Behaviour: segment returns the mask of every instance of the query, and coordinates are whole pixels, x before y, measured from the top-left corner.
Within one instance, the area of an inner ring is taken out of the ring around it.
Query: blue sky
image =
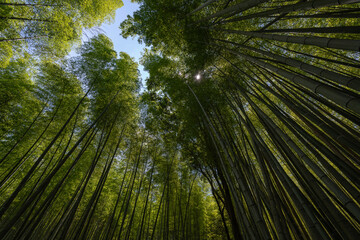
[[[139,44],[136,38],[134,39],[131,38],[125,39],[120,35],[121,30],[119,28],[121,22],[127,18],[127,15],[132,15],[134,11],[138,10],[140,4],[133,3],[129,0],[123,0],[124,6],[120,8],[116,11],[116,16],[115,20],[110,24],[102,24],[100,27],[101,31],[98,33],[103,33],[109,37],[114,43],[114,48],[116,52],[125,52],[135,59],[135,61],[139,63],[139,59],[141,58],[141,53],[146,46],[143,44]],[[143,84],[145,87],[144,80],[148,77],[148,73],[143,70],[143,66],[139,64],[139,69]],[[83,41],[86,41],[93,36],[89,31],[85,31],[85,33],[82,38]],[[73,51],[70,55],[74,54]]]
[[[116,11],[116,16],[115,21],[111,24],[102,24],[101,28],[109,38],[111,38],[114,44],[115,51],[120,52],[125,52],[135,59],[138,63],[141,56],[142,49],[146,46],[143,44],[139,44],[137,39],[130,39],[132,38],[125,39],[120,35],[120,31],[119,27],[121,22],[127,18],[127,15],[132,15],[134,11],[138,10],[140,4],[133,3],[129,0],[123,0],[124,6]],[[148,75],[148,73],[144,71],[142,66],[139,66],[140,73],[143,80],[144,81]]]

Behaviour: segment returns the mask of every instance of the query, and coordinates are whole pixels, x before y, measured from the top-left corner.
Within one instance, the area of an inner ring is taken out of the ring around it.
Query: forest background
[[[135,39],[146,46],[139,61],[148,73],[142,84],[137,61],[124,51],[115,51],[113,42],[97,27],[114,19],[116,10],[124,4],[117,0],[47,0],[17,1],[1,0],[0,5],[0,189],[0,236],[6,239],[353,239],[360,235],[360,131],[360,102],[359,53],[360,47],[359,0],[311,0],[307,1],[227,0],[138,0],[139,9],[120,23],[121,36]],[[84,31],[94,36],[87,41],[81,41]],[[68,54],[77,46],[76,53]]]

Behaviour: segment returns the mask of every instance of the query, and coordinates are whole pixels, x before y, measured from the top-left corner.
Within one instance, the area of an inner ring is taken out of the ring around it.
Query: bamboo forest
[[[0,0],[0,240],[112,240],[116,239],[153,240],[221,240],[360,239],[360,0],[130,0],[33,0]],[[116,23],[115,34],[125,39],[133,39],[145,47],[138,61],[130,53],[131,47],[119,52],[114,49],[115,42],[101,30],[102,23]],[[123,21],[115,22],[116,11],[128,3],[138,6],[136,10],[123,16]],[[143,67],[147,73],[146,79],[139,72]]]

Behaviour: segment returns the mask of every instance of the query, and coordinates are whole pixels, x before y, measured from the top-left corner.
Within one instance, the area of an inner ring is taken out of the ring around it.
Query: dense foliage
[[[293,1],[271,0],[137,0],[141,8],[120,24],[123,37],[136,37],[149,46],[140,62],[150,74],[143,92],[136,63],[127,53],[116,53],[109,38],[101,34],[80,45],[78,56],[68,59],[64,58],[71,46],[78,41],[84,28],[90,28],[112,18],[121,1],[12,1],[0,1],[0,137],[0,235],[5,239],[356,239],[360,237],[360,135],[359,20],[360,0],[326,0]]]

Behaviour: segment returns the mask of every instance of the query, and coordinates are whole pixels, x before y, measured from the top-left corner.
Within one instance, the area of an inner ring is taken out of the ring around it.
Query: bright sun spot
[[[198,74],[195,76],[196,80],[200,80],[201,79],[201,75],[199,74]]]

